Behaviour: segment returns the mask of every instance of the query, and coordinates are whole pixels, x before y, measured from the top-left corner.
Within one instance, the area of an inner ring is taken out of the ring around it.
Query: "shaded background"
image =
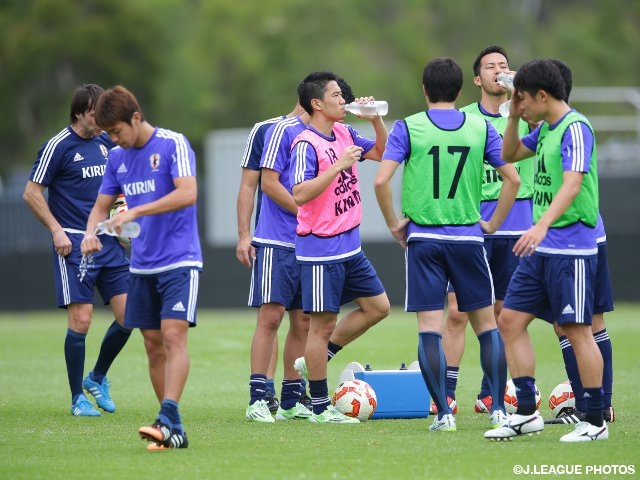
[[[563,59],[573,70],[575,91],[571,102],[594,121],[598,138],[601,185],[601,208],[607,228],[611,269],[617,299],[640,299],[636,246],[639,240],[640,118],[639,80],[640,2],[636,0],[503,0],[484,1],[416,0],[325,0],[319,3],[308,0],[135,0],[4,0],[0,6],[0,123],[0,266],[5,274],[0,276],[0,309],[50,308],[54,304],[49,235],[28,211],[20,196],[39,147],[67,123],[70,97],[78,83],[98,83],[106,88],[121,83],[137,95],[150,123],[185,133],[198,154],[201,230],[206,263],[201,285],[200,306],[245,306],[250,273],[235,261],[234,246],[227,241],[211,240],[212,218],[220,220],[215,225],[235,234],[235,199],[240,171],[239,165],[245,134],[254,122],[289,112],[295,102],[295,86],[309,71],[331,69],[348,79],[357,95],[372,95],[391,103],[387,124],[425,107],[420,78],[425,62],[436,56],[453,56],[462,66],[466,77],[459,106],[478,100],[478,89],[472,85],[472,63],[479,50],[494,42],[508,49],[512,69],[533,58],[552,57]],[[389,240],[368,234],[364,236],[365,250],[379,271],[394,303],[403,303],[404,278],[402,250]],[[222,155],[208,141],[214,131],[218,138],[233,138],[232,146]],[[384,225],[373,200],[373,211],[365,221]],[[217,184],[216,172],[229,170]]]

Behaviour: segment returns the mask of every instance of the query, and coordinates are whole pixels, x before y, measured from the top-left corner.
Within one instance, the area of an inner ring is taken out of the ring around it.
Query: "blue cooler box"
[[[366,369],[356,361],[347,365],[340,376],[339,383],[355,379],[365,381],[374,389],[377,399],[377,407],[371,419],[388,418],[421,418],[429,416],[430,397],[423,378],[417,360],[406,369],[390,370],[374,370]]]

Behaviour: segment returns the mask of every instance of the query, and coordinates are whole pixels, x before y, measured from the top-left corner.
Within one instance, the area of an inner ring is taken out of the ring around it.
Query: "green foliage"
[[[320,3],[309,0],[222,0],[210,1],[150,0],[33,0],[26,2],[14,0],[0,4],[0,67],[1,77],[0,102],[4,110],[0,135],[3,148],[0,158],[0,175],[14,165],[30,165],[38,147],[66,121],[70,94],[78,83],[95,82],[108,87],[120,82],[137,94],[151,123],[184,132],[199,153],[205,135],[211,129],[249,126],[261,119],[288,112],[295,102],[296,83],[312,70],[331,69],[346,77],[358,95],[369,95],[390,100],[390,121],[425,107],[420,85],[423,65],[434,56],[452,56],[462,65],[466,75],[460,105],[476,100],[478,92],[472,84],[471,63],[479,50],[494,42],[507,47],[514,68],[532,58],[553,57],[565,59],[573,69],[576,86],[602,85],[635,86],[640,63],[635,47],[640,43],[640,3],[623,0],[556,1],[552,0],[497,0],[493,1],[405,0],[396,3],[385,0],[326,0]]]
[[[433,419],[374,420],[358,425],[321,425],[302,422],[250,423],[243,418],[248,399],[249,349],[255,324],[255,311],[248,309],[237,311],[199,311],[198,326],[190,332],[191,371],[180,406],[190,445],[187,450],[149,453],[145,450],[147,443],[138,440],[137,428],[153,421],[159,407],[148,378],[146,357],[141,336],[136,330],[108,374],[117,411],[97,418],[72,417],[69,412],[69,396],[62,349],[67,315],[62,311],[0,315],[0,422],[2,426],[0,468],[4,479],[121,479],[151,477],[166,479],[376,479],[472,478],[513,479],[514,465],[634,465],[638,469],[636,448],[640,421],[637,405],[636,354],[640,333],[637,304],[625,304],[605,316],[614,351],[614,403],[617,421],[610,425],[610,440],[591,444],[560,445],[559,438],[573,426],[548,426],[541,435],[500,444],[486,441],[481,435],[488,427],[488,416],[473,413],[473,405],[481,380],[478,343],[470,327],[467,332],[466,351],[461,366],[457,394],[459,407],[457,433],[428,432],[427,427]],[[343,350],[328,365],[329,388],[334,388],[342,368],[352,361],[371,364],[374,369],[393,369],[416,359],[417,337],[415,316],[395,308],[391,316]],[[552,388],[566,378],[558,342],[550,325],[538,320],[530,326],[537,356],[536,382],[543,395],[542,415],[549,417],[546,399]],[[103,307],[97,310],[87,340],[85,372],[92,369],[103,334],[112,318]],[[282,368],[280,362],[275,381],[279,392]],[[286,333],[286,319],[279,333],[282,347]]]

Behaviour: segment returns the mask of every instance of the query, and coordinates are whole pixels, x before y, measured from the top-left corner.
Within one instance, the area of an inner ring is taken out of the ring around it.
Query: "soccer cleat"
[[[492,402],[492,396],[490,395],[481,398],[479,394],[474,405],[474,411],[477,413],[487,413],[491,412]]]
[[[299,403],[300,403],[308,409],[311,410],[312,408],[312,401],[310,397],[308,396],[306,392],[300,397]]]
[[[581,422],[576,424],[575,430],[559,438],[561,442],[583,442],[599,440],[605,440],[609,438],[608,429],[606,423],[599,427],[586,422]]]
[[[501,410],[496,410],[491,413],[490,418],[490,428],[497,428],[502,427],[508,418],[507,414]]]
[[[105,376],[103,379],[101,384],[91,379],[91,374],[90,372],[83,381],[83,387],[85,390],[93,395],[98,406],[100,408],[107,412],[112,413],[116,410],[115,404],[111,398],[109,392],[110,383]]]
[[[277,420],[281,420],[308,419],[312,416],[312,411],[311,411],[299,402],[290,409],[286,410],[280,406],[277,411],[275,418]]]
[[[558,414],[556,418],[544,421],[545,424],[576,424],[581,422],[585,420],[586,414],[578,410],[574,407],[564,407]]]
[[[76,401],[71,407],[71,411],[72,415],[77,416],[83,416],[94,417],[101,416],[100,412],[94,408],[92,404],[88,401],[84,394],[81,394]]]
[[[141,439],[156,443],[157,444],[164,444],[170,440],[171,434],[171,430],[168,426],[157,419],[152,426],[144,426],[139,429],[139,434]]]
[[[247,407],[245,416],[248,420],[253,421],[267,423],[274,423],[275,421],[269,409],[268,404],[266,400],[260,400],[255,402]]]
[[[300,357],[295,360],[294,364],[294,368],[305,381],[308,382],[308,372],[306,364],[306,361],[304,357]]]
[[[505,441],[510,440],[514,437],[524,435],[530,435],[541,432],[544,428],[544,422],[538,410],[533,415],[527,415],[513,414],[509,416],[502,426],[495,428],[484,433],[484,437],[491,440],[500,441]]]
[[[179,433],[174,430],[172,430],[171,436],[166,442],[162,443],[152,443],[147,446],[147,451],[154,451],[167,450],[177,448],[188,448],[188,440],[185,432]]]
[[[456,400],[451,398],[452,397],[447,397],[447,401],[451,410],[453,414],[456,414],[458,409],[457,410],[457,405]],[[438,413],[437,406],[433,402],[430,407],[429,415],[435,415]]]
[[[610,423],[614,423],[615,419],[615,414],[614,409],[611,405],[603,411],[603,417],[606,422]]]
[[[348,417],[340,412],[333,406],[329,405],[325,411],[320,414],[312,413],[308,420],[313,423],[345,423],[350,424],[361,423],[357,418]]]
[[[429,427],[429,431],[437,431],[452,432],[457,430],[455,418],[452,414],[445,414],[440,420],[436,417],[433,423]]]
[[[269,411],[273,414],[275,414],[280,406],[278,398],[268,393],[266,399]]]

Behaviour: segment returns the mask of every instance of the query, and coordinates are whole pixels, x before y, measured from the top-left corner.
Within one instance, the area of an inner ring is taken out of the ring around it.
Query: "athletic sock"
[[[272,378],[266,378],[265,388],[267,395],[269,395],[273,397],[276,395],[274,379]]]
[[[72,398],[72,406],[76,402],[78,398],[83,392],[82,384],[84,371],[85,349],[86,334],[79,333],[67,328],[64,346],[65,358],[69,385]]]
[[[328,387],[327,378],[320,380],[309,380],[309,389],[312,402],[313,414],[320,414],[325,411],[328,406],[330,405],[330,401],[328,393]]]
[[[249,404],[251,405],[257,401],[266,399],[266,375],[260,374],[251,374],[250,377],[250,400]]]
[[[488,396],[491,395],[491,391],[490,387],[489,382],[486,375],[483,375],[480,391],[479,396],[480,394],[480,398],[483,398]]]
[[[612,350],[612,346],[610,338],[606,329],[600,331],[593,334],[594,338],[603,358],[603,388],[604,408],[607,409],[611,407],[611,403],[613,390],[613,371]]]
[[[504,411],[504,393],[506,385],[507,373],[507,364],[503,340],[497,328],[483,332],[478,337],[480,345],[480,362],[489,388],[488,389],[492,398],[492,405],[491,410],[500,409]],[[534,412],[535,410],[535,395],[534,397]]]
[[[459,371],[459,367],[447,366],[446,371],[446,394],[449,398],[455,399],[455,393],[457,385]]]
[[[301,384],[300,380],[288,380],[284,379],[282,383],[281,395],[280,402],[281,409],[288,410],[294,407],[299,400],[301,395]]]
[[[516,413],[520,415],[531,415],[536,412],[535,383],[534,377],[524,376],[513,378],[513,382],[515,387],[518,404]]]
[[[171,427],[172,430],[176,430],[179,433],[183,433],[182,425],[179,410],[178,402],[170,399],[164,399],[161,404],[160,411],[158,418],[160,420],[165,424]]]
[[[105,334],[101,345],[99,354],[91,376],[91,379],[101,384],[114,360],[127,342],[131,334],[132,330],[124,327],[114,320]]]
[[[586,402],[584,398],[584,390],[582,384],[574,351],[572,346],[567,337],[563,335],[559,339],[566,372],[574,394],[575,400],[575,408],[584,413],[586,409]]]
[[[595,388],[584,388],[584,394],[586,402],[586,416],[585,420],[593,425],[599,426],[603,426],[603,418],[604,400],[602,391],[602,387],[597,387]]]
[[[330,341],[329,340],[328,347],[328,361],[330,361],[343,347],[336,344]]]
[[[442,337],[439,333],[433,332],[419,332],[418,358],[421,372],[433,401],[436,405],[438,410],[438,418],[441,419],[446,414],[452,414],[448,404],[445,385],[446,383],[446,361],[444,351],[442,347]]]

